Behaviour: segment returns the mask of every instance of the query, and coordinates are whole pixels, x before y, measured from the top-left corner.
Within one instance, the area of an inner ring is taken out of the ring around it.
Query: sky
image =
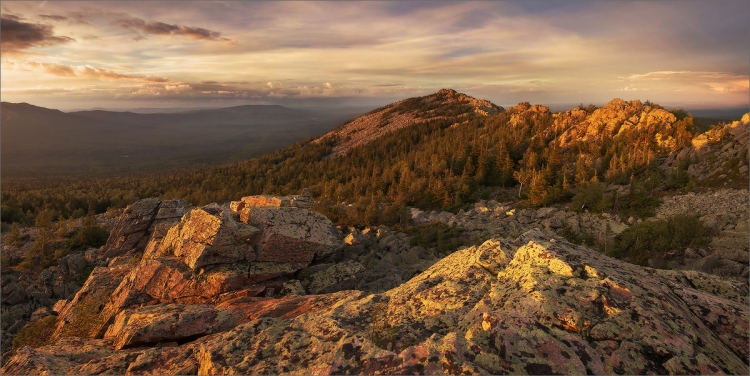
[[[605,103],[614,98],[633,99],[686,108],[748,107],[750,59],[750,1],[535,1],[459,2],[360,2],[240,2],[224,1],[194,2],[170,1],[2,2],[0,92],[1,101],[24,102],[55,109],[166,107],[222,107],[247,104],[277,104],[294,107],[380,106],[400,99],[429,94],[446,87],[508,107],[523,101],[547,105]]]

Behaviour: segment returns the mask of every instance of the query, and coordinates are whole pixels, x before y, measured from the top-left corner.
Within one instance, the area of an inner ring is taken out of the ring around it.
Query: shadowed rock
[[[153,229],[160,224],[177,222],[184,213],[186,206],[185,200],[170,200],[162,201],[156,198],[149,198],[138,201],[127,207],[117,221],[103,249],[102,256],[106,258],[143,253],[153,235],[158,239],[163,233],[164,225],[160,232]]]

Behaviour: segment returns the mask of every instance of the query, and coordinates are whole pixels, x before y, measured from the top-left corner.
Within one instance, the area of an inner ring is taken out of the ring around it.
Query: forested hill
[[[111,207],[119,209],[141,197],[183,198],[196,206],[255,194],[294,194],[307,186],[318,200],[318,209],[333,219],[349,224],[392,223],[403,219],[405,206],[456,209],[499,187],[517,187],[530,206],[570,200],[576,192],[591,192],[592,197],[601,196],[601,182],[633,185],[629,195],[603,204],[627,211],[631,204],[647,196],[664,180],[673,179],[656,167],[657,159],[688,145],[693,137],[693,117],[681,110],[669,111],[655,104],[616,99],[601,108],[591,106],[553,114],[547,107],[522,103],[503,112],[480,113],[460,102],[429,109],[443,115],[391,131],[343,153],[341,157],[330,158],[343,138],[331,137],[299,142],[278,151],[245,161],[181,172],[153,174],[146,177],[129,177],[59,182],[41,186],[21,181],[3,181],[2,221],[6,223],[16,221],[31,223],[35,213],[46,208],[64,216],[80,215],[89,208],[101,213]],[[427,97],[402,100],[401,105],[417,108]],[[405,107],[393,106],[389,114],[404,112]],[[332,210],[331,204],[351,203]]]

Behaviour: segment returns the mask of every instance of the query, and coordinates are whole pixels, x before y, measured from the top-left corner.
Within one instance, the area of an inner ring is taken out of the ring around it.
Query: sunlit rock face
[[[670,152],[678,149],[681,144],[679,139],[681,135],[674,126],[677,119],[675,115],[664,109],[642,104],[639,100],[625,101],[619,98],[611,101],[602,107],[589,114],[585,110],[577,109],[555,115],[555,128],[560,134],[557,141],[560,146],[565,147],[577,142],[585,142],[600,141],[606,138],[615,138],[631,132],[637,132],[651,135],[653,140],[662,151]]]
[[[103,334],[63,339],[51,346],[21,349],[1,370],[7,374],[120,373],[200,374],[276,374],[292,372],[307,374],[432,374],[436,373],[535,374],[692,374],[748,374],[748,303],[747,286],[697,272],[655,270],[625,263],[533,229],[513,240],[492,238],[481,245],[460,250],[444,258],[405,283],[384,293],[368,295],[358,291],[343,291],[327,294],[264,298],[255,297],[246,288],[200,303],[158,303],[120,310]],[[172,268],[189,267],[175,257]]]

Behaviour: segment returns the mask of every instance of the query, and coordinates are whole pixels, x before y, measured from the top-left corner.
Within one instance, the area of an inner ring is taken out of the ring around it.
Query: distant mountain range
[[[225,108],[150,114],[93,110],[67,113],[23,103],[2,103],[2,171],[4,176],[36,176],[83,173],[112,173],[184,167],[200,164],[213,164],[254,157],[323,133],[359,114],[342,111],[318,111],[294,109],[276,105],[248,105]]]
[[[130,108],[122,109],[98,107],[81,109],[69,111],[64,111],[70,113],[86,111],[94,111],[101,110],[99,111],[120,112],[130,112],[142,114],[167,113],[173,113],[193,111],[200,110],[207,110],[218,109],[222,107],[176,107],[158,108],[146,107]]]

